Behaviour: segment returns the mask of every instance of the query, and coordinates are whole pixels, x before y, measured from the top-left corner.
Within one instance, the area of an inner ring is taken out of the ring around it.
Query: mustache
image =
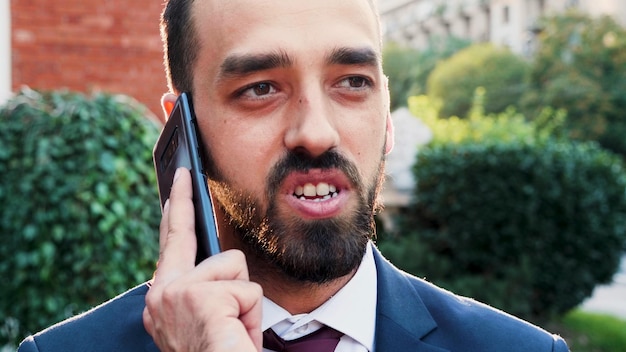
[[[288,151],[286,155],[274,165],[267,178],[267,185],[270,192],[270,200],[278,189],[285,178],[292,172],[299,172],[306,173],[311,170],[316,169],[326,170],[337,169],[344,173],[354,188],[361,189],[363,184],[357,167],[349,160],[335,150],[329,150],[316,157],[312,157],[308,154]]]

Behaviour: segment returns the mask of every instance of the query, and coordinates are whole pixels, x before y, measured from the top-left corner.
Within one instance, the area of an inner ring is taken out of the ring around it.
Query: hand
[[[234,250],[227,251],[211,257],[195,266],[196,243],[191,181],[189,170],[179,168],[174,179],[170,199],[166,202],[160,227],[160,257],[153,283],[146,296],[146,307],[143,313],[144,326],[161,351],[261,351],[262,340],[261,323],[262,289],[258,284],[249,281],[248,271],[245,258],[242,252]]]

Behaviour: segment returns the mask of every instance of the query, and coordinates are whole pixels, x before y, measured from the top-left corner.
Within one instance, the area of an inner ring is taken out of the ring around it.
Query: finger
[[[143,323],[145,328],[149,335],[154,336],[156,332],[155,329],[154,325],[154,321],[147,306],[145,306],[143,311],[142,316]]]
[[[170,195],[165,207],[163,217],[160,228],[160,256],[158,269],[155,278],[155,283],[162,281],[168,282],[181,275],[181,274],[194,268],[196,248],[194,211],[192,196],[192,190],[190,172],[184,168],[179,168],[176,172]]]
[[[205,260],[198,265],[199,270],[188,276],[191,278],[199,281],[240,280],[249,281],[249,273],[245,255],[239,250],[231,249],[210,257]]]
[[[174,175],[170,189],[170,197],[165,202],[162,213],[162,217],[159,229],[160,236],[159,237],[160,249],[160,253],[162,253],[166,244],[168,235],[169,225],[170,200],[172,196],[176,196],[177,191],[174,190],[174,185],[179,178],[181,174],[185,173],[185,168],[182,167],[177,169]]]
[[[169,213],[170,201],[168,197],[163,207],[162,217],[159,228],[159,259],[166,246],[167,234],[169,227]]]
[[[223,347],[232,347],[233,341],[243,342],[248,339],[243,339],[241,334],[247,335],[250,341],[245,344],[251,343],[257,351],[261,351],[262,341],[262,333],[261,329],[262,313],[262,302],[263,292],[261,286],[255,283],[247,281],[238,280],[234,281],[222,281],[206,289],[207,296],[211,296],[210,291],[214,290],[224,295],[225,300],[217,300],[213,301],[213,308],[210,304],[203,307],[208,308],[207,316],[216,319],[215,324],[210,325],[218,328],[212,331],[212,339],[218,343],[223,343]],[[216,314],[217,310],[222,310],[222,314]],[[227,350],[236,350],[232,348]]]
[[[256,285],[256,288],[250,287],[247,289],[252,292],[250,298],[242,300],[241,305],[241,314],[239,318],[245,327],[250,338],[255,346],[257,351],[261,351],[263,339],[261,326],[262,318],[262,302],[263,292],[260,285]]]
[[[193,269],[188,271],[183,275],[176,278],[176,286],[181,287],[187,287],[196,283],[201,282],[238,280],[249,281],[249,273],[245,256],[241,251],[234,249],[219,253],[206,259]],[[157,269],[156,277],[167,274],[160,273],[161,267]],[[157,284],[170,283],[169,281],[161,280]]]

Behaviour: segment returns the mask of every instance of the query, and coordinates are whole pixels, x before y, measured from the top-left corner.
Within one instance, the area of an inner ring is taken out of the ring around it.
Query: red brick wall
[[[161,95],[167,90],[162,61],[162,47],[158,30],[159,16],[163,7],[161,0],[11,0],[12,82],[14,92],[24,85],[37,89],[52,89],[65,88],[85,92],[96,90],[130,95],[144,104],[160,118],[162,114],[159,102]]]

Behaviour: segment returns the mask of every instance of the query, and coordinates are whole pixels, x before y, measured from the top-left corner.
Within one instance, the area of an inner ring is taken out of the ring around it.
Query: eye
[[[244,97],[254,99],[258,99],[276,93],[276,89],[271,83],[267,82],[262,82],[258,83],[255,83],[246,87],[240,91],[238,95]]]
[[[372,84],[370,80],[364,77],[360,76],[351,76],[344,79],[338,83],[338,86],[343,88],[354,89],[361,89],[366,88],[371,86]]]

